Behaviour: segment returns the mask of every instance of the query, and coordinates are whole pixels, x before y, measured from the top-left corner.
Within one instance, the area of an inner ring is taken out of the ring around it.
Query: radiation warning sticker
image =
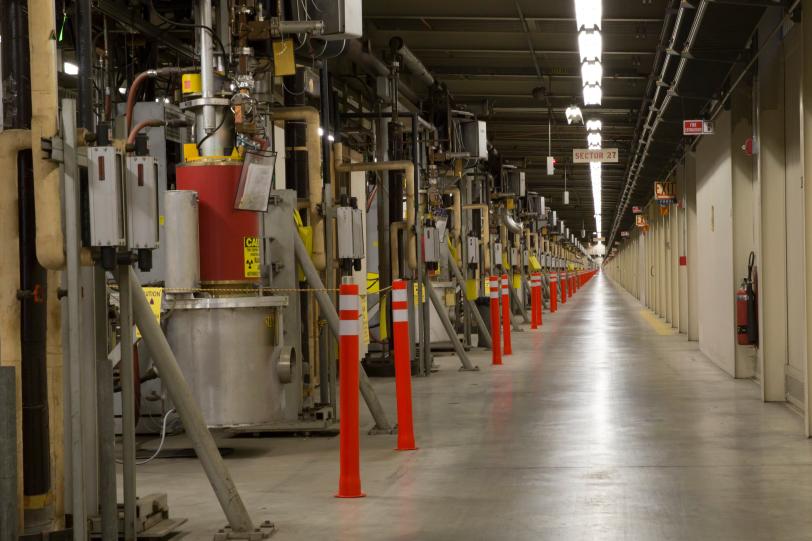
[[[144,294],[150,306],[150,308],[157,322],[160,323],[161,317],[161,310],[163,294],[163,288],[159,287],[142,287]],[[136,336],[139,340],[141,336],[140,331],[136,326]]]
[[[245,278],[260,278],[260,254],[259,237],[244,237],[244,274]]]

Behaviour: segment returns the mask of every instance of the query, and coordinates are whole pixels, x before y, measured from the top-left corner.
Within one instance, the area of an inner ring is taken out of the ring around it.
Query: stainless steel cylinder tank
[[[167,327],[167,337],[190,387],[200,406],[207,425],[212,428],[242,428],[267,425],[297,414],[286,409],[284,382],[291,381],[291,372],[295,370],[295,355],[280,355],[274,347],[280,334],[279,308],[287,304],[287,297],[228,297],[224,298],[176,299],[169,301],[171,313]]]
[[[165,216],[166,268],[165,284],[168,290],[190,290],[199,287],[200,282],[199,245],[199,208],[197,192],[186,190],[170,190],[165,193],[164,205],[165,209]]]

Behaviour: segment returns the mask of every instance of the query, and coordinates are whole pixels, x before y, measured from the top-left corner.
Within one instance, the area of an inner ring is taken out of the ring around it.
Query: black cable
[[[205,25],[201,25],[193,23],[184,23],[172,20],[167,18],[158,12],[152,0],[148,4],[157,17],[169,25],[173,25],[178,27],[195,28],[201,28],[207,30],[211,35],[213,39],[217,44],[224,59],[224,61],[227,57],[224,45],[214,31],[213,28]]]
[[[209,138],[218,131],[224,124],[226,117],[227,113],[224,109],[221,120],[215,129],[207,134],[196,144],[197,148],[199,154],[201,151],[201,145]]]

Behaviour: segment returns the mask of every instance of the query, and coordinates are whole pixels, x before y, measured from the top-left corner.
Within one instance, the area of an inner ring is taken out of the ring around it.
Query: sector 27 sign
[[[573,163],[579,164],[595,162],[604,163],[619,163],[618,148],[606,148],[604,149],[573,149]]]

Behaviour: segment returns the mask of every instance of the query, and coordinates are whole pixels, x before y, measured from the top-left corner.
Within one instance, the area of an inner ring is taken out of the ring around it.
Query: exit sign
[[[709,135],[714,133],[714,127],[712,122],[701,120],[683,120],[683,135],[688,136],[694,136]]]
[[[619,161],[618,148],[607,148],[605,149],[573,149],[573,163],[579,164],[596,162],[603,163],[618,163]]]

